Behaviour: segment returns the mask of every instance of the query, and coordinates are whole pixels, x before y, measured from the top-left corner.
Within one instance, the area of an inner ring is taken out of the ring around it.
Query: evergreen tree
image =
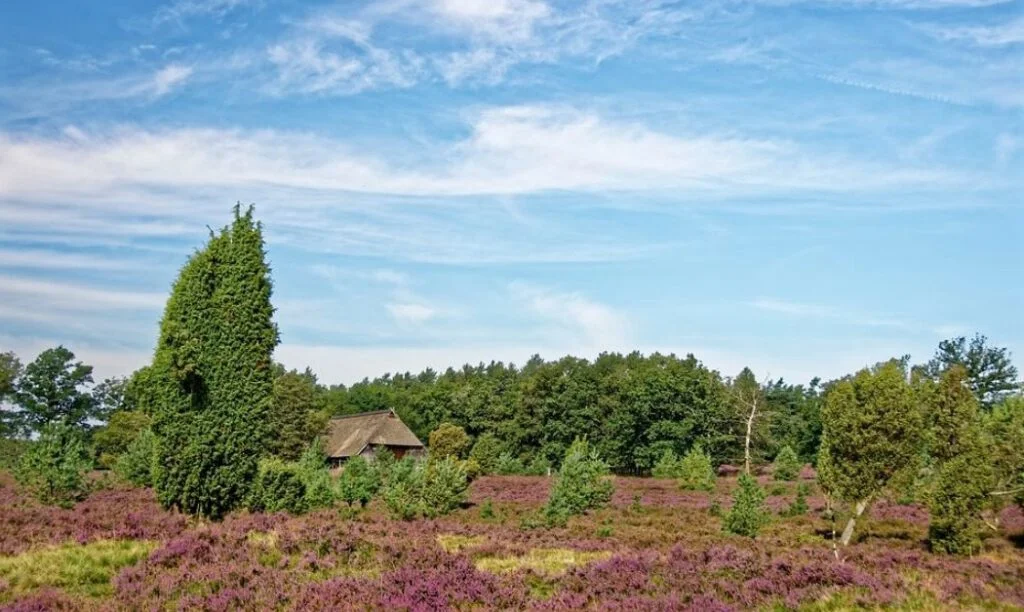
[[[681,469],[680,460],[672,449],[670,448],[664,451],[661,457],[652,469],[651,475],[655,478],[659,478],[666,479],[679,477],[681,473]]]
[[[818,462],[818,477],[823,489],[835,500],[855,503],[854,512],[843,533],[842,544],[847,544],[852,537],[857,518],[866,511],[872,499],[888,486],[893,476],[914,460],[920,451],[923,429],[920,409],[906,380],[904,364],[896,359],[871,369],[864,369],[852,377],[836,383],[827,393],[821,415],[823,425],[822,444]]]
[[[43,503],[70,507],[88,494],[88,484],[84,477],[91,464],[80,430],[61,421],[44,426],[37,441],[22,456],[15,472],[17,480]]]
[[[141,431],[127,447],[126,451],[118,457],[113,467],[116,473],[125,480],[137,486],[144,487],[149,487],[153,485],[153,475],[155,471],[155,438],[151,430],[147,428]]]
[[[797,480],[802,466],[795,452],[790,446],[784,446],[775,458],[774,464],[773,475],[776,480],[788,481]]]
[[[148,376],[152,387],[153,430],[157,439],[157,466],[155,484],[160,501],[166,506],[217,519],[242,503],[256,474],[259,459],[267,453],[269,417],[273,400],[273,386],[271,354],[279,339],[272,318],[270,269],[266,265],[261,226],[253,220],[251,207],[243,214],[235,207],[233,224],[210,236],[207,246],[190,257],[174,285],[164,313],[154,361]]]
[[[680,486],[683,490],[712,492],[715,487],[715,474],[710,457],[699,444],[695,444],[679,463],[679,472]]]
[[[461,427],[450,423],[443,423],[429,435],[429,451],[432,459],[442,459],[450,456],[456,459],[463,458],[470,445],[471,441],[465,430]]]
[[[549,500],[544,510],[548,524],[559,525],[564,524],[569,517],[608,505],[615,488],[608,476],[608,467],[584,439],[577,439],[568,450],[553,484]]]
[[[268,450],[285,460],[297,460],[311,442],[326,431],[327,415],[320,409],[321,399],[315,376],[308,370],[302,373],[292,370],[276,376],[273,383],[273,406],[270,416],[271,429],[274,433]]]
[[[469,458],[476,461],[480,468],[481,473],[486,474],[491,474],[496,472],[502,453],[503,446],[497,437],[494,433],[487,432],[479,436],[474,444],[470,453]]]
[[[925,367],[925,372],[934,379],[938,379],[944,372],[954,366],[960,366],[964,368],[967,384],[984,410],[989,410],[1002,399],[1020,388],[1017,368],[1012,364],[1010,352],[1005,348],[989,346],[985,335],[977,334],[969,340],[963,336],[941,341],[933,358]]]
[[[928,532],[929,545],[933,551],[954,554],[974,554],[980,549],[980,515],[988,499],[991,483],[991,472],[984,456],[979,449],[966,451],[944,463],[939,470],[938,479],[930,505],[931,515]]]
[[[723,528],[726,532],[753,538],[757,535],[762,527],[767,523],[769,516],[764,506],[765,493],[757,483],[755,479],[746,473],[742,473],[738,480],[738,485],[733,495],[733,504],[723,521]]]

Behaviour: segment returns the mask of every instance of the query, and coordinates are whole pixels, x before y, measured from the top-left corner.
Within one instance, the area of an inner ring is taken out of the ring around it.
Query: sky
[[[728,376],[749,365],[757,375],[798,382],[839,376],[895,355],[926,361],[942,338],[978,332],[1024,356],[1024,130],[1024,0],[790,0],[679,2],[652,0],[409,0],[306,2],[291,0],[49,1],[0,3],[0,350],[15,350],[25,362],[45,347],[63,344],[96,368],[96,378],[126,374],[150,360],[169,288],[187,257],[230,219],[234,203],[254,204],[265,229],[281,343],[274,356],[291,368],[311,367],[325,383],[348,383],[389,372],[572,354],[592,358],[602,351],[687,352]]]

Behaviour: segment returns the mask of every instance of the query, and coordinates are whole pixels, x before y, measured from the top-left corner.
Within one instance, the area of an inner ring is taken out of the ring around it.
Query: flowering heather
[[[305,515],[235,513],[218,523],[195,522],[160,509],[149,491],[126,489],[99,490],[71,511],[42,508],[6,481],[0,489],[0,548],[5,556],[51,544],[117,539],[148,540],[154,548],[143,560],[120,570],[100,596],[69,590],[43,589],[15,595],[0,581],[0,609],[30,610],[241,609],[349,610],[390,609],[417,611],[456,609],[493,610],[729,610],[806,606],[825,601],[833,608],[912,605],[929,608],[1024,606],[1024,551],[1006,537],[1024,521],[1017,510],[1003,512],[1004,535],[988,539],[984,553],[974,558],[953,558],[929,553],[925,541],[927,510],[880,501],[864,524],[864,537],[847,548],[842,563],[833,558],[820,495],[809,496],[810,513],[796,517],[774,516],[755,541],[723,534],[720,521],[709,510],[713,498],[726,507],[736,479],[720,479],[712,494],[682,492],[670,481],[619,477],[611,506],[571,519],[564,528],[522,530],[521,519],[537,514],[548,495],[548,477],[481,477],[470,489],[472,503],[492,499],[494,516],[484,519],[472,504],[443,518],[403,522],[392,520],[377,500],[356,516],[332,508]],[[784,506],[792,501],[796,486],[789,486],[769,504]]]

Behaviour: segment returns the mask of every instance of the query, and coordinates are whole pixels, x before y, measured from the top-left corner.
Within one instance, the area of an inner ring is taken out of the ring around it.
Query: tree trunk
[[[869,501],[866,499],[857,503],[855,507],[855,511],[854,515],[850,517],[844,530],[841,537],[841,542],[844,547],[848,545],[852,537],[854,530],[856,521],[863,513],[866,509]]]
[[[745,470],[748,476],[750,474],[750,449],[753,423],[756,415],[757,407],[756,397],[751,404],[751,410],[747,421],[745,443]]]

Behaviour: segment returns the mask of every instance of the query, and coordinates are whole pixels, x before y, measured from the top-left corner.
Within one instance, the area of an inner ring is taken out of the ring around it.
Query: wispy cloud
[[[592,347],[618,347],[628,344],[631,326],[627,317],[609,306],[593,300],[577,292],[563,292],[524,282],[515,282],[510,285],[509,290],[514,299],[523,304],[528,310],[554,328],[554,333],[566,337],[569,341]]]
[[[925,332],[941,337],[952,335],[952,332],[965,329],[963,325],[947,324],[929,326],[925,324],[887,316],[879,316],[850,309],[845,307],[806,303],[762,297],[752,301],[749,305],[758,310],[799,318],[834,321],[841,324],[862,327],[889,328],[906,332]]]
[[[162,307],[166,300],[166,295],[161,293],[133,292],[118,290],[106,290],[64,282],[45,281],[29,278],[0,275],[0,298],[13,301],[18,298],[31,298],[40,310],[52,307],[67,311],[107,309],[156,309]]]
[[[1024,17],[1018,17],[1007,22],[995,25],[959,26],[955,27],[933,26],[926,28],[928,32],[940,39],[951,41],[961,41],[984,47],[998,47],[1024,43]]]

